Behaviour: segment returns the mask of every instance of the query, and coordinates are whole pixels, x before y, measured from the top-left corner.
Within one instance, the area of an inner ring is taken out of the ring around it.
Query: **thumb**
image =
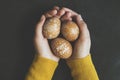
[[[87,27],[87,25],[82,18],[81,15],[77,15],[76,17],[76,21],[79,27],[80,31],[80,37],[78,38],[84,38],[89,37],[89,31]]]
[[[83,31],[87,29],[87,25],[86,24],[82,18],[81,15],[77,15],[76,17],[76,21],[79,27],[81,32],[85,32]]]
[[[39,22],[38,23],[35,30],[36,34],[42,34],[42,28],[44,24],[45,20],[46,19],[44,15],[42,15]]]

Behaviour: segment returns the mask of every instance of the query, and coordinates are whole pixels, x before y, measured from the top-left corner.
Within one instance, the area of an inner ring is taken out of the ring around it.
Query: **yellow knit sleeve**
[[[25,80],[51,80],[54,72],[58,64],[58,63],[52,60],[45,58],[37,56],[33,62],[31,66],[27,75],[26,76]]]
[[[67,63],[71,70],[71,75],[72,73],[73,80],[99,80],[97,73],[91,59],[91,55],[89,55],[84,58],[80,58],[72,60],[68,60]]]

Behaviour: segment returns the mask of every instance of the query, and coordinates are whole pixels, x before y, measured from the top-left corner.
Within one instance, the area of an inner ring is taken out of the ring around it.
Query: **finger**
[[[72,20],[71,15],[71,14],[72,13],[68,12],[63,16],[62,16],[61,20],[63,21],[68,20]]]
[[[61,11],[70,12],[71,14],[71,16],[74,16],[79,14],[74,11],[68,8],[63,7],[61,10]]]
[[[58,10],[59,10],[59,7],[58,6],[54,6],[52,10],[51,10],[46,13],[45,14],[46,18],[52,17],[56,15]]]
[[[81,16],[82,15],[77,15],[76,17],[75,15],[76,21],[78,25],[81,30],[84,29],[88,28],[87,27],[86,23],[84,21]]]
[[[57,10],[53,9],[55,10],[51,10],[46,13],[45,14],[46,19],[47,18],[55,16],[57,14]]]
[[[59,18],[61,17],[61,14],[62,16],[65,12],[59,10],[61,9],[57,6],[53,6],[55,7],[53,9],[57,10],[57,14],[55,16]]]
[[[59,10],[57,14],[55,15],[59,18],[61,18],[65,13],[65,11],[63,10]]]
[[[54,6],[53,9],[58,11],[60,8],[58,6]]]
[[[36,35],[38,35],[42,34],[42,28],[46,18],[44,17],[46,16],[42,15],[40,20],[37,25],[36,28],[35,33],[36,31]]]
[[[71,17],[77,15],[77,13],[68,8],[63,7],[62,9],[58,11],[57,15],[59,18],[63,16],[66,12],[71,12]]]
[[[72,18],[75,18],[73,17],[79,14],[75,12],[68,8],[63,7],[59,12],[59,14],[60,18],[62,15],[62,19],[60,19],[64,21],[65,20],[72,20]],[[65,13],[61,14],[60,13],[64,12]],[[67,12],[67,16],[66,14]]]
[[[86,37],[89,37],[89,31],[87,27],[87,25],[82,18],[81,15],[77,15],[76,17],[76,21],[79,27],[80,31],[80,38],[84,38],[83,39]]]

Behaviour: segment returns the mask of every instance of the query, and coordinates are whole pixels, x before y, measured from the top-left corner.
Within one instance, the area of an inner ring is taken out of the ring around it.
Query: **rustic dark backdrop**
[[[0,0],[0,80],[24,80],[25,75],[27,72],[30,65],[31,64],[34,57],[35,52],[33,44],[33,39],[35,26],[39,19],[42,13],[50,9],[55,5],[57,5],[61,7],[68,7],[81,14],[88,25],[89,30],[90,30],[92,42],[91,53],[92,53],[93,61],[96,67],[96,69],[100,78],[100,80],[120,80],[120,1],[118,0]],[[54,75],[53,80],[72,80],[72,78],[70,74],[70,72],[64,60],[61,60],[57,69]]]

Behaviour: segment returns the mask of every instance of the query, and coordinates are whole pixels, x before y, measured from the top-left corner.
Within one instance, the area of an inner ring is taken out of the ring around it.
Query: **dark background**
[[[61,7],[68,7],[81,14],[88,25],[91,34],[92,44],[91,51],[94,63],[97,71],[100,78],[100,80],[120,80],[120,1],[118,0],[0,0],[0,80],[24,80],[25,75],[27,72],[30,65],[31,64],[34,57],[35,52],[33,44],[33,39],[35,26],[39,19],[41,15],[41,14],[50,9],[55,5],[57,5]],[[54,75],[53,80],[72,80],[69,69],[68,68],[64,60],[61,60],[57,69]]]

